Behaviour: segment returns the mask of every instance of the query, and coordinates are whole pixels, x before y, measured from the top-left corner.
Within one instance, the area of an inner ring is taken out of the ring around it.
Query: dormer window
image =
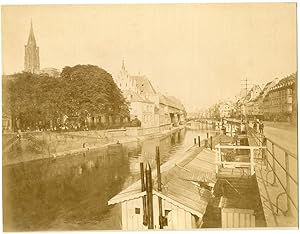
[[[135,214],[140,214],[140,208],[135,208]]]

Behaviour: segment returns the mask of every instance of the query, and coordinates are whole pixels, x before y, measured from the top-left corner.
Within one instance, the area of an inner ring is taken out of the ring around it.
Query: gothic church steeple
[[[38,73],[40,69],[39,52],[39,47],[37,46],[33,30],[32,20],[31,22],[30,29],[27,45],[25,45],[25,56],[24,71],[34,73]]]
[[[36,46],[36,42],[34,34],[33,29],[32,21],[31,20],[30,31],[28,40],[27,45],[32,45]]]

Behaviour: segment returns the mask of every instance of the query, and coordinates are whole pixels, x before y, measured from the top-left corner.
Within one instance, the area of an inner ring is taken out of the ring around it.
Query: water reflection
[[[183,131],[170,136],[151,139],[138,144],[134,143],[126,144],[121,152],[109,153],[105,150],[101,150],[84,154],[54,159],[46,159],[9,166],[3,168],[3,205],[4,231],[57,230],[74,230],[83,229],[87,230],[96,229],[120,229],[120,206],[107,206],[107,201],[139,178],[139,162],[150,163],[154,169],[156,146],[160,147],[161,158],[162,164],[174,156],[180,154],[193,144],[193,138],[200,135],[203,140],[207,133],[203,131]]]

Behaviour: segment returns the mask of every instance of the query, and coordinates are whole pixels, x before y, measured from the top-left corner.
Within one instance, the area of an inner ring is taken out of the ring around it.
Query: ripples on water
[[[160,146],[161,164],[177,155],[181,154],[193,145],[193,139],[199,135],[204,139],[207,131],[195,130],[197,131],[183,130],[168,137],[151,139],[141,143],[130,143],[125,146],[122,153],[108,153],[104,150],[57,159],[46,159],[9,166],[3,168],[3,206],[4,230],[9,231],[65,230],[102,230],[121,229],[121,214],[120,205],[108,206],[107,201],[123,189],[139,179],[139,163],[142,161],[151,165],[155,169],[155,156],[156,146]]]

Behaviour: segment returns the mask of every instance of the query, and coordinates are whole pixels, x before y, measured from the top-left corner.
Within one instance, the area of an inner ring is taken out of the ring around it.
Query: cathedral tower
[[[38,73],[40,69],[39,52],[39,47],[37,47],[35,38],[33,30],[32,22],[31,21],[30,31],[28,41],[26,46],[25,44],[25,57],[24,70],[25,72]]]

